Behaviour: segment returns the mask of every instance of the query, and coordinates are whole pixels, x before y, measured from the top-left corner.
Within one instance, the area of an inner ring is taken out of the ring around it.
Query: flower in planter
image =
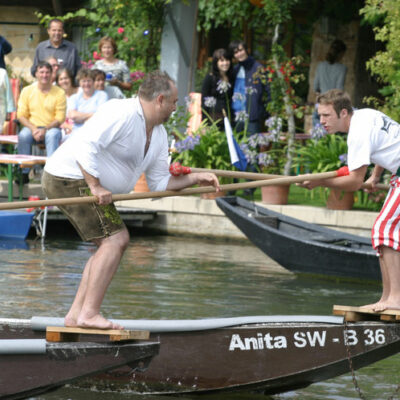
[[[266,122],[266,124],[269,129],[267,133],[260,133],[251,135],[249,138],[241,143],[241,147],[249,164],[253,165],[260,171],[268,173],[280,174],[286,160],[286,152],[285,154],[286,144],[281,139],[282,119],[277,117],[270,117]]]

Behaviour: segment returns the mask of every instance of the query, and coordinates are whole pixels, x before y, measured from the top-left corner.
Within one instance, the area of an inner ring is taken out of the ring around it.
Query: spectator
[[[77,74],[77,80],[79,81],[79,85],[82,90],[79,91],[68,99],[67,114],[68,119],[73,120],[73,132],[83,126],[84,122],[88,120],[96,111],[99,106],[108,100],[107,94],[103,91],[99,90],[95,90],[94,83],[94,75],[92,71],[83,67]]]
[[[248,119],[247,133],[253,134],[262,132],[264,125],[265,118],[267,117],[266,110],[266,105],[269,95],[269,88],[253,75],[260,70],[263,69],[262,65],[249,55],[246,44],[241,39],[230,43],[229,48],[231,53],[238,62],[233,71],[234,81],[234,88],[233,93],[232,108],[236,115],[238,122],[236,126],[236,131],[243,131],[245,126],[243,115]]]
[[[100,90],[105,91],[109,99],[114,98],[118,98],[118,96],[115,92],[115,89],[119,89],[112,86],[106,86],[105,83],[106,79],[106,75],[104,71],[97,69],[92,69],[93,74],[94,78],[94,86],[96,90]]]
[[[65,93],[67,98],[76,93],[77,93],[78,89],[74,84],[74,80],[69,70],[65,68],[61,68],[57,71],[56,80],[56,84],[63,89]]]
[[[125,61],[117,59],[115,55],[117,51],[117,46],[115,41],[110,37],[103,37],[99,42],[98,48],[104,58],[95,62],[94,68],[102,70],[106,73],[106,86],[109,86],[113,88],[110,98],[126,98],[122,91],[125,90],[130,90],[132,86],[129,69]]]
[[[4,56],[12,51],[12,46],[4,37],[0,35],[0,68],[2,68],[6,69],[5,61],[4,60]]]
[[[56,79],[57,73],[59,69],[59,64],[57,60],[54,56],[49,56],[45,61],[50,64],[52,68],[52,72],[51,79],[52,84],[56,84]]]
[[[214,120],[220,119],[219,127],[223,128],[223,110],[230,113],[230,106],[233,90],[233,71],[231,59],[226,49],[218,49],[213,52],[212,67],[212,73],[207,74],[202,84],[202,109],[203,119],[208,118],[204,111]]]
[[[32,65],[31,72],[34,77],[35,75],[38,62],[46,60],[50,55],[55,57],[60,67],[66,68],[70,70],[74,77],[79,69],[81,68],[81,62],[75,45],[70,41],[63,39],[64,35],[64,25],[62,21],[58,19],[52,19],[49,23],[47,31],[50,39],[39,43],[36,49],[33,66]]]
[[[4,122],[9,120],[11,112],[15,111],[15,107],[12,93],[10,83],[8,78],[6,69],[0,67],[0,132],[2,132]]]
[[[60,125],[64,122],[66,109],[66,97],[64,91],[57,86],[52,84],[51,79],[52,70],[51,65],[46,62],[39,62],[35,75],[37,81],[22,90],[18,104],[17,116],[23,127],[19,133],[18,150],[18,154],[31,154],[31,146],[35,143],[45,143],[47,154],[49,156],[56,150],[60,143],[61,137]],[[23,169],[22,182],[17,182],[20,184],[29,182],[28,174],[30,169]]]
[[[338,89],[343,90],[347,71],[347,67],[340,62],[346,50],[346,46],[344,42],[336,38],[331,44],[326,57],[325,61],[318,63],[314,80],[314,89],[317,98],[322,93],[324,93],[332,89]],[[313,114],[313,127],[319,122],[319,116],[317,111],[315,110]]]

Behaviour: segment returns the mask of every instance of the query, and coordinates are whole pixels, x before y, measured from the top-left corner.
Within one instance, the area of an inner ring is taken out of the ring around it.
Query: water
[[[361,283],[342,282],[295,275],[286,271],[249,243],[230,242],[189,238],[160,236],[133,238],[103,303],[103,313],[108,317],[123,319],[135,318],[160,319],[227,317],[250,315],[318,314],[331,315],[332,304],[360,305],[376,299],[380,292],[380,286]],[[63,316],[67,311],[77,288],[82,268],[94,247],[74,239],[57,238],[46,240],[44,245],[34,241],[27,241],[28,246],[7,250],[0,245],[0,299],[2,306],[1,318],[29,318],[34,315]],[[275,399],[359,399],[352,382],[351,375],[347,374],[303,389],[270,397],[249,393],[202,395],[202,399],[240,400]],[[397,355],[355,372],[360,385],[367,399],[385,399],[394,392],[400,380],[400,356]],[[35,397],[36,400],[123,400],[127,399],[142,400],[166,399],[161,396],[141,396],[128,393],[106,393],[69,387],[64,387],[54,392]],[[197,396],[187,396],[182,398],[200,398]]]

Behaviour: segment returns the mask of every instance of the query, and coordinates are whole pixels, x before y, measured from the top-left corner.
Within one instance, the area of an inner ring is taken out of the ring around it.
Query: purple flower
[[[347,165],[347,154],[340,154],[342,155],[338,155],[340,156],[338,157],[340,161],[342,164]]]
[[[198,135],[194,137],[190,136],[187,136],[184,140],[176,142],[175,144],[175,148],[178,153],[182,153],[184,151],[189,150],[193,150],[195,146],[199,144],[200,142],[200,136]]]
[[[323,126],[319,123],[317,123],[311,130],[310,135],[311,133],[311,138],[315,140],[319,140],[320,139],[327,134],[327,132]]]

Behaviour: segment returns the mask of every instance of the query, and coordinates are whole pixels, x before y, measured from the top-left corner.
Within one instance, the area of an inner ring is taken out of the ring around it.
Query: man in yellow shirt
[[[37,143],[44,143],[46,147],[47,156],[50,156],[59,146],[61,139],[61,132],[60,125],[65,121],[66,107],[66,98],[64,90],[52,84],[52,68],[50,64],[46,62],[40,62],[37,67],[35,74],[37,81],[22,90],[18,104],[18,109],[17,116],[20,122],[23,126],[19,134],[18,149],[18,154],[31,154],[32,150],[32,144]],[[23,169],[22,183],[29,183],[28,177],[29,169]]]

